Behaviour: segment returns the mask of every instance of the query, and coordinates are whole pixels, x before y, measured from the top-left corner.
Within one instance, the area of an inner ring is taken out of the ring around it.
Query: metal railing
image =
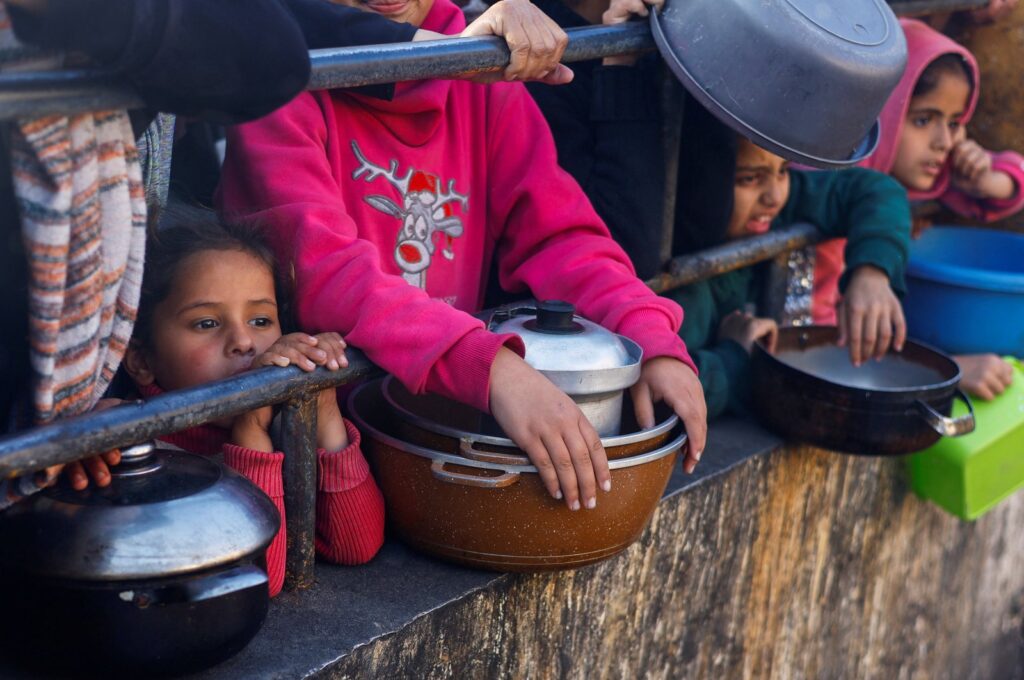
[[[0,439],[0,478],[18,475],[156,438],[214,420],[235,416],[269,404],[283,404],[282,449],[285,453],[284,479],[288,542],[286,588],[306,587],[313,583],[314,550],[316,393],[381,372],[357,350],[348,349],[349,367],[332,373],[321,368],[307,374],[296,368],[270,367],[111,409],[68,419]],[[434,77],[443,77],[503,68],[510,61],[507,46],[498,38],[470,38],[314,51],[310,89],[348,87]],[[134,108],[142,102],[110,72],[79,70],[0,75],[0,119],[108,108]],[[646,283],[655,291],[662,292],[770,259],[820,240],[820,234],[809,225],[799,225],[671,260],[666,271]],[[573,28],[564,61],[571,62],[654,49],[647,23],[633,23],[610,27]],[[919,0],[891,3],[895,10],[904,5],[964,8],[985,5],[987,0]],[[668,214],[674,213],[674,191],[666,199]]]

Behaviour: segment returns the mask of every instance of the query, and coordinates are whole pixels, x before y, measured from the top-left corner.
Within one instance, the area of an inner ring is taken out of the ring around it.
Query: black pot
[[[959,436],[974,431],[974,416],[970,401],[959,389],[960,371],[955,361],[937,350],[917,342],[907,341],[902,353],[890,352],[880,361],[870,360],[860,367],[852,366],[847,348],[836,346],[838,332],[835,327],[811,327],[781,328],[775,354],[770,354],[759,342],[753,349],[751,370],[753,406],[761,421],[769,428],[787,438],[842,452],[866,455],[901,455],[928,448],[942,436]],[[950,418],[953,400],[958,397],[967,403],[970,413],[957,419]]]
[[[217,663],[239,651],[257,633],[268,611],[269,593],[264,550],[278,530],[280,519],[270,499],[245,478],[208,458],[147,444],[123,450],[121,464],[111,469],[111,485],[77,492],[65,484],[43,491],[0,514],[0,642],[7,656],[20,658],[29,669],[93,676],[153,677],[195,670]]]

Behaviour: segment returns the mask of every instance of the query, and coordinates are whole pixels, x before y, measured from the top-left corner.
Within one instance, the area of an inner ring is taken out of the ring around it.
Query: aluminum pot
[[[785,437],[842,452],[867,455],[901,455],[927,448],[943,436],[959,436],[974,431],[973,406],[958,386],[961,374],[955,360],[921,343],[907,341],[901,353],[891,351],[880,361],[870,360],[860,367],[852,366],[847,348],[837,346],[838,331],[835,327],[811,326],[781,328],[775,353],[771,355],[761,343],[755,344],[752,356],[752,397],[755,409],[764,424]],[[957,418],[949,418],[954,398],[963,399],[970,412]]]
[[[491,316],[487,327],[495,333],[515,333],[523,340],[526,350],[524,360],[574,400],[599,435],[606,436],[619,434],[624,391],[639,381],[643,351],[633,340],[613,333],[597,324],[576,315],[573,305],[564,301],[548,300],[539,302],[534,306],[513,306],[497,309]]]
[[[383,378],[382,393],[388,407],[397,417],[392,423],[396,435],[403,440],[444,452],[482,460],[501,461],[500,456],[514,456],[520,464],[529,464],[529,460],[523,460],[523,453],[512,440],[506,437],[492,417],[464,404],[436,395],[412,395],[393,375]],[[631,401],[627,398],[623,403],[622,421],[626,434],[602,437],[602,443],[609,459],[623,458],[641,453],[661,445],[678,426],[679,417],[661,402],[656,407],[657,426],[645,430],[640,429],[635,420]]]
[[[660,13],[650,13],[653,37],[666,63],[690,94],[724,123],[761,146],[788,159],[823,168],[853,166],[872,153],[879,140],[878,116],[902,74],[907,60],[906,40],[893,12],[882,0],[845,0],[836,3],[817,0],[668,0]]]
[[[108,677],[112,674],[137,677],[185,672],[213,665],[242,649],[261,627],[270,602],[264,552],[279,528],[280,519],[271,501],[244,477],[207,458],[147,444],[123,450],[121,464],[112,468],[110,486],[76,491],[64,485],[48,489],[0,514],[0,602],[4,602],[0,636],[7,647],[36,669],[42,664],[70,665],[77,675],[90,668]]]
[[[491,460],[469,458],[405,441],[386,433],[394,423],[381,391],[381,380],[360,385],[348,398],[348,413],[364,435],[363,446],[386,500],[390,524],[400,537],[415,548],[445,560],[498,571],[529,572],[573,568],[603,560],[625,549],[639,537],[662,495],[686,435],[677,427],[668,443],[649,445],[644,453],[610,461],[613,490],[600,495],[596,509],[572,512],[562,503],[551,498],[525,454],[499,454]]]

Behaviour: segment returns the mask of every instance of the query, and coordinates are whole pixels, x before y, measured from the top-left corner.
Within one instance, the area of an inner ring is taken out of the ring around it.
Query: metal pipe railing
[[[895,13],[904,16],[912,16],[944,13],[963,10],[979,9],[988,5],[989,0],[889,0],[888,3]]]
[[[313,90],[343,88],[429,78],[443,78],[502,69],[510,62],[510,52],[504,40],[496,37],[473,37],[319,50],[311,50],[312,74],[306,89]],[[142,108],[144,102],[114,72],[92,69],[0,74],[0,120],[111,108]],[[562,60],[567,63],[615,55],[641,52],[654,49],[654,42],[646,21],[612,26],[594,26],[567,30],[569,42]]]

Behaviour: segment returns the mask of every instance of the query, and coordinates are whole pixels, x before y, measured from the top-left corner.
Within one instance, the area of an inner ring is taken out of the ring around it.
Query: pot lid
[[[521,337],[526,347],[525,362],[542,372],[587,372],[611,370],[639,366],[641,354],[635,343],[575,314],[574,305],[561,301],[550,300],[539,302],[536,307],[524,307],[498,311],[492,319],[492,331],[499,333],[514,333]]]
[[[111,468],[111,485],[76,491],[62,482],[0,514],[0,563],[35,575],[82,580],[112,580],[157,578],[198,571],[233,562],[265,549],[280,527],[279,515],[268,497],[244,477],[207,458],[182,451],[158,448],[151,442],[122,450],[122,463]]]

